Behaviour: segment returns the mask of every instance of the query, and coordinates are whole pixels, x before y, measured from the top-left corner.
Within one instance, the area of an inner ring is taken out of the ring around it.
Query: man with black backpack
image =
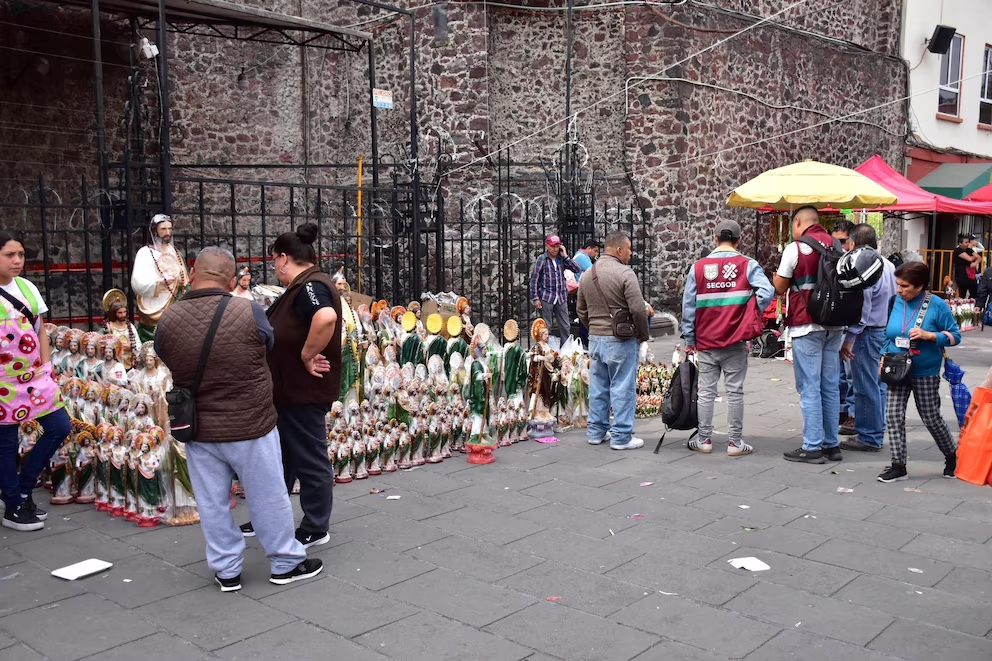
[[[744,406],[743,384],[746,377],[748,360],[747,341],[759,336],[762,331],[762,312],[774,299],[774,289],[757,262],[737,251],[742,229],[733,219],[717,223],[715,230],[716,249],[695,263],[688,275],[684,291],[682,325],[687,354],[697,353],[699,374],[698,413],[698,433],[688,441],[688,449],[703,453],[712,453],[713,411],[719,380],[722,372],[727,393],[729,434],[728,457],[744,456],[753,452],[753,447],[742,441]]]
[[[819,223],[819,213],[814,206],[802,206],[792,214],[792,231],[794,242],[785,247],[774,281],[776,293],[788,295],[785,323],[793,349],[793,365],[803,422],[803,446],[784,455],[788,461],[822,464],[829,460],[840,461],[842,457],[838,439],[840,351],[843,343],[845,327],[860,322],[863,300],[862,292],[850,292],[840,287],[837,266],[844,249]]]

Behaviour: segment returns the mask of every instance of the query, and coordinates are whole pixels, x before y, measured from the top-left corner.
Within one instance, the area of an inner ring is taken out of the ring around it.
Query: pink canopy
[[[897,198],[897,204],[873,210],[886,212],[909,211],[950,213],[984,215],[992,215],[992,197],[985,199],[990,201],[967,201],[950,198],[927,191],[910,181],[891,167],[879,155],[875,155],[854,169],[893,193]],[[973,193],[970,199],[974,200],[976,195],[992,186],[990,185]]]
[[[992,202],[992,184],[988,184],[978,189],[966,197],[966,200],[977,202]]]

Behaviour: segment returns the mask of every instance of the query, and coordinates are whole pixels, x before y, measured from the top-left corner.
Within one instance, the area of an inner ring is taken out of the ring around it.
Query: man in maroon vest
[[[801,448],[785,453],[785,459],[789,461],[822,464],[829,460],[840,461],[842,457],[838,442],[840,352],[845,335],[844,328],[826,327],[814,323],[806,306],[817,285],[819,255],[813,248],[799,240],[802,236],[812,237],[826,248],[833,245],[834,239],[819,223],[819,215],[816,207],[804,206],[794,212],[792,218],[792,234],[795,241],[785,247],[780,265],[774,279],[775,290],[780,295],[788,292],[787,312],[785,321],[793,351],[793,365],[803,422],[803,444]]]
[[[774,296],[774,289],[758,263],[736,251],[742,229],[733,219],[717,223],[715,230],[716,249],[695,263],[688,275],[683,298],[683,316],[682,325],[687,354],[696,353],[699,372],[698,415],[699,429],[688,441],[689,450],[705,453],[712,453],[712,442],[714,406],[719,380],[722,372],[727,393],[729,437],[728,456],[734,457],[750,454],[754,448],[742,441],[744,406],[743,385],[746,377],[748,360],[747,341],[762,334],[761,311],[769,306]]]

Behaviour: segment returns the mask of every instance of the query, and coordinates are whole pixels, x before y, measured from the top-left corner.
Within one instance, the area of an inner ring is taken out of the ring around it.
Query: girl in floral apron
[[[35,506],[31,494],[41,472],[70,432],[70,423],[59,388],[52,375],[51,350],[47,334],[40,332],[42,316],[48,309],[36,286],[19,276],[24,266],[24,249],[20,238],[11,232],[0,230],[0,350],[0,495],[5,505],[2,526],[21,531],[30,531],[42,529],[48,514]],[[36,420],[44,430],[18,471],[18,433],[21,422]],[[28,320],[25,310],[35,319],[33,324]]]

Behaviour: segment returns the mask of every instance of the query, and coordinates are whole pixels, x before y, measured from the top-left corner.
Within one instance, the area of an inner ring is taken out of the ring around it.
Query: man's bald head
[[[792,227],[793,238],[798,240],[803,234],[808,227],[819,222],[819,212],[815,207],[806,205],[799,208],[794,211],[792,217],[793,222]]]
[[[202,250],[197,256],[191,274],[191,289],[215,288],[219,287],[231,292],[235,286],[236,264],[233,254],[228,250],[215,246],[210,246]]]

